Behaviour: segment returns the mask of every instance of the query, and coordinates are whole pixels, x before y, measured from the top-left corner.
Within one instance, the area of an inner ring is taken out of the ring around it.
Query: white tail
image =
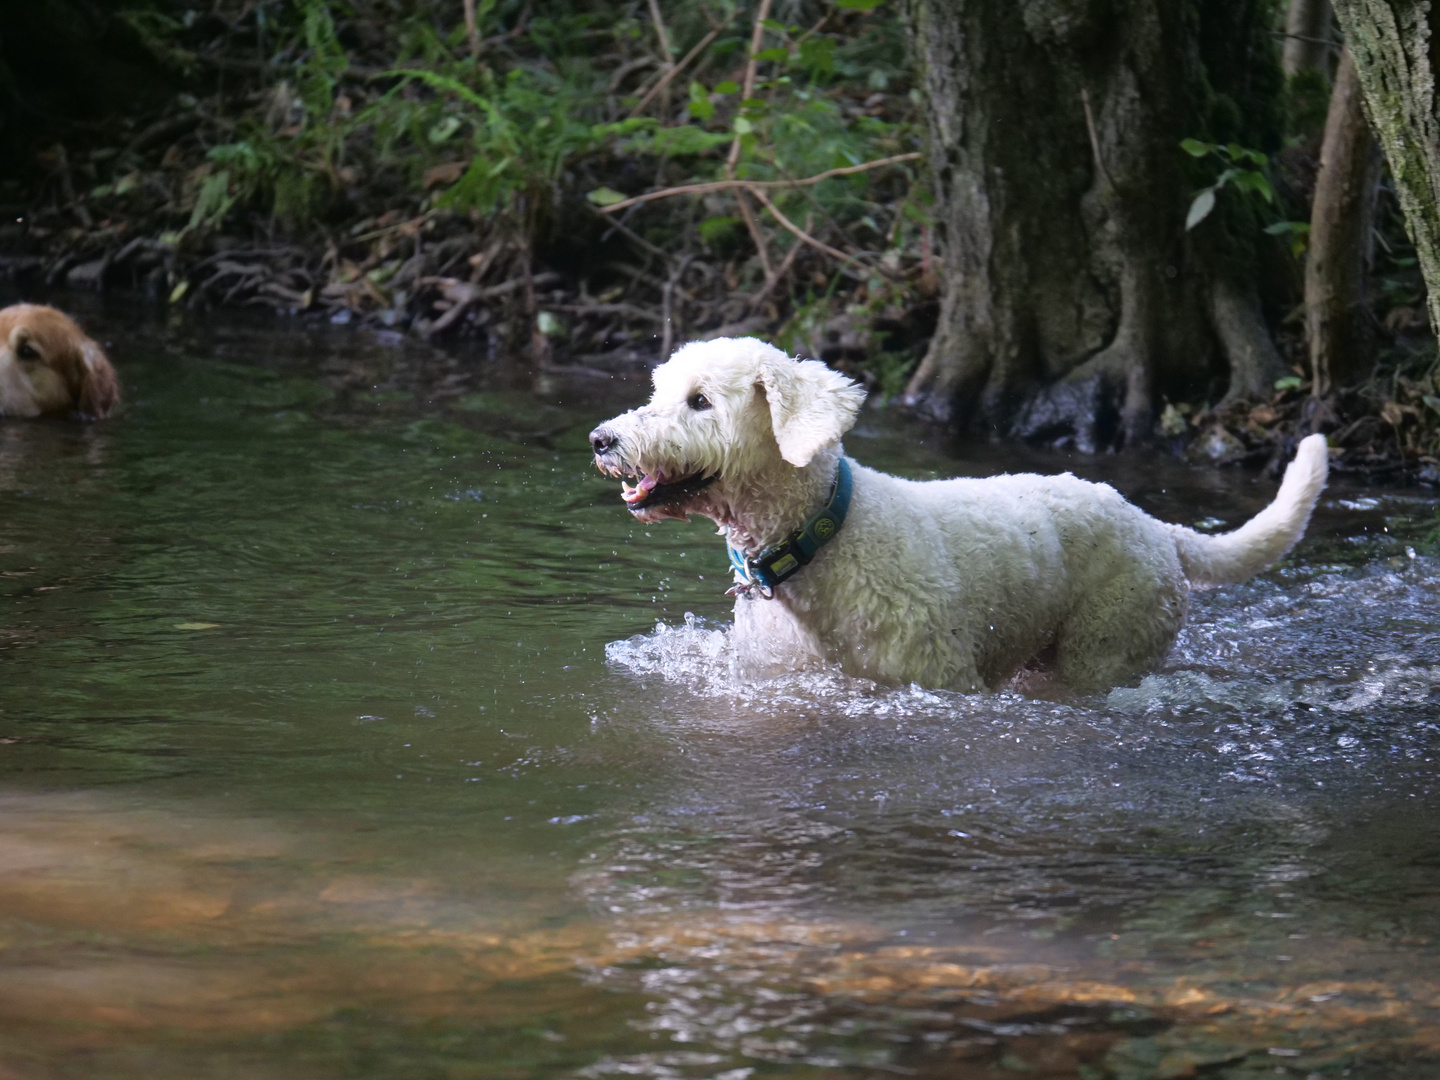
[[[1246,580],[1286,554],[1303,535],[1318,497],[1326,482],[1328,467],[1328,449],[1323,435],[1313,434],[1300,441],[1295,459],[1287,468],[1280,489],[1272,503],[1240,528],[1218,536],[1209,536],[1178,525],[1171,525],[1181,563],[1191,582],[1197,585],[1231,584]]]

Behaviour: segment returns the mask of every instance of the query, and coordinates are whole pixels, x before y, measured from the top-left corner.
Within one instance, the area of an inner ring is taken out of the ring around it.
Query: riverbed
[[[1163,670],[1093,698],[965,696],[815,674],[756,684],[730,668],[724,547],[706,522],[638,527],[590,463],[585,436],[596,422],[645,398],[644,379],[605,372],[531,372],[502,358],[447,354],[393,337],[234,317],[199,322],[98,305],[84,314],[121,369],[127,404],[116,419],[95,425],[0,422],[0,1076],[21,1078],[918,1077],[1440,1076],[1440,560],[1430,554],[1437,504],[1429,491],[1331,484],[1302,547],[1252,583],[1201,593]],[[1065,470],[1109,482],[1155,515],[1213,530],[1235,526],[1271,499],[1274,481],[1170,461],[959,444],[873,408],[845,442],[858,461],[915,477]]]

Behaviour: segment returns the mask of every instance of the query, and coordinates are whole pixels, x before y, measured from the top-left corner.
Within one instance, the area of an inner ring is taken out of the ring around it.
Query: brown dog
[[[75,416],[90,419],[104,419],[119,401],[119,387],[115,371],[99,345],[88,337],[70,317],[49,306],[18,304],[0,310],[0,417]]]

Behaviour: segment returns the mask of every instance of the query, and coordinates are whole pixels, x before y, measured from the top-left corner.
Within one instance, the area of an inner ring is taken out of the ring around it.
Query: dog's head
[[[114,370],[100,346],[86,336],[72,319],[56,309],[41,305],[19,304],[0,310],[0,416],[78,415],[90,419],[104,419],[119,401],[119,387]]]
[[[732,498],[766,487],[767,479],[806,466],[817,453],[836,444],[852,425],[865,396],[862,388],[817,360],[793,360],[775,347],[753,338],[693,342],[679,350],[653,374],[655,391],[650,402],[601,425],[590,434],[597,467],[604,473],[638,479],[636,487],[624,486],[623,495],[630,511],[642,522],[685,517],[691,512],[706,513],[713,495],[725,492]]]

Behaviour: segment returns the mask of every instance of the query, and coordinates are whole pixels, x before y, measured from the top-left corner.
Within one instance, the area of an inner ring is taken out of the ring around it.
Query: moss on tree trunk
[[[1389,164],[1409,235],[1414,243],[1428,291],[1428,305],[1432,328],[1440,333],[1440,98],[1437,94],[1437,78],[1440,74],[1440,4],[1430,0],[1334,0],[1335,11],[1344,31],[1364,93],[1366,109]]]
[[[1196,0],[1036,0],[1006,6],[980,0],[906,0],[905,15],[929,110],[929,159],[944,253],[944,290],[937,334],[906,395],[916,408],[976,430],[1043,439],[1071,439],[1084,448],[1143,440],[1151,431],[1156,394],[1199,395],[1233,368],[1243,389],[1264,381],[1254,366],[1275,363],[1253,290],[1253,244],[1258,230],[1243,202],[1223,196],[1218,210],[1189,235],[1183,228],[1188,201],[1213,175],[1198,174],[1178,145],[1187,136],[1251,146],[1273,144],[1278,127],[1275,104],[1281,79],[1268,4]],[[1214,318],[1217,308],[1233,316],[1236,303],[1251,305],[1250,317]]]

